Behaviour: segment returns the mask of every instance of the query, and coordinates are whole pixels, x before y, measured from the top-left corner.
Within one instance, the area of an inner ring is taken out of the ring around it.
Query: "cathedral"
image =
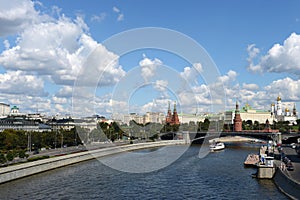
[[[169,102],[167,115],[166,118],[166,124],[173,125],[179,125],[180,123],[177,112],[176,107],[176,103],[174,103],[173,115],[171,112],[170,106],[170,102]]]
[[[296,123],[297,118],[298,120],[297,114],[295,102],[292,111],[291,111],[286,105],[284,109],[282,103],[280,95],[279,97],[278,95],[276,105],[274,104],[275,103],[271,104],[271,114],[274,120],[277,121],[289,121],[291,124]]]

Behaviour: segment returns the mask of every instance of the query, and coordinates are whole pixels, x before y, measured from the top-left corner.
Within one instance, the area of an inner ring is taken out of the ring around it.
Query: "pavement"
[[[294,167],[294,170],[292,171],[287,171],[287,172],[290,176],[293,179],[299,183],[300,183],[300,157],[298,157],[296,150],[290,147],[283,147],[283,151],[286,155],[291,161]]]

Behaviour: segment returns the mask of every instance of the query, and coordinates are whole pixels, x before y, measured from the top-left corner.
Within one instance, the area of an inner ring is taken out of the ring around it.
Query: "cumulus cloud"
[[[34,25],[26,29],[21,33],[16,45],[2,52],[0,56],[0,62],[6,69],[11,70],[33,71],[40,75],[49,75],[56,84],[65,85],[73,85],[83,65],[84,65],[89,54],[97,48],[101,48],[101,50],[97,51],[98,61],[106,60],[106,62],[100,62],[97,67],[100,71],[105,69],[107,62],[116,57],[104,47],[91,38],[86,32],[87,27],[80,17],[77,17],[74,21],[66,17],[62,17],[55,21],[51,21]],[[111,69],[106,71],[106,73],[110,74],[109,79],[101,79],[113,83],[116,81],[113,76],[114,74],[119,73],[123,74],[123,70],[118,66],[111,66]],[[105,66],[101,66],[102,63]]]
[[[45,16],[42,16],[34,7],[35,3],[33,1],[29,0],[3,0],[1,1],[0,2],[0,36],[5,36],[11,34],[15,34],[20,32],[24,29],[31,25],[36,23],[42,21]]]
[[[248,55],[247,62],[248,60],[248,70],[254,72],[262,72],[262,70],[260,66],[259,65],[255,65],[254,63],[255,59],[260,52],[260,51],[256,46],[255,48],[255,44],[250,44],[252,45],[248,45],[247,49]]]
[[[141,68],[142,77],[144,78],[145,82],[148,82],[150,78],[151,78],[155,75],[155,71],[157,67],[158,66],[162,65],[162,61],[156,58],[151,60],[149,57],[148,59],[144,53],[143,58],[139,63],[139,64]]]
[[[105,48],[104,46],[93,39],[89,32],[89,28],[82,17],[78,16],[73,19],[69,18],[61,13],[61,9],[57,7],[52,8],[52,13],[55,17],[43,14],[36,8],[39,3],[26,0],[23,1],[14,0],[0,3],[0,36],[11,35],[16,37],[14,42],[6,40],[3,43],[5,48],[0,54],[0,65],[6,70],[1,74],[0,89],[1,92],[0,99],[12,104],[22,105],[22,107],[32,108],[32,101],[37,100],[40,102],[38,106],[43,106],[44,110],[54,114],[56,109],[60,112],[70,112],[71,108],[71,100],[74,83],[80,79],[80,87],[93,86],[110,86],[116,83],[119,79],[125,75],[125,71],[121,67],[118,62],[119,57]],[[61,88],[54,94],[49,94],[44,91],[44,81],[56,87]],[[101,13],[98,17],[94,16],[94,20],[102,20],[106,15]],[[84,97],[93,97],[95,94],[90,92],[91,88],[88,88],[88,92]],[[22,96],[21,100],[18,96]]]
[[[273,100],[279,94],[285,99],[287,100],[298,101],[300,100],[300,93],[299,95],[300,87],[300,80],[294,80],[288,77],[285,77],[287,78],[277,80],[272,82],[272,83],[265,87],[265,89],[270,95],[273,94]]]
[[[247,90],[252,90],[250,91],[254,90],[258,90],[259,88],[260,87],[256,84],[249,84],[243,83],[242,87]]]
[[[297,33],[293,33],[282,43],[284,44],[274,44],[272,48],[268,50],[267,54],[261,57],[260,61],[256,65],[252,63],[248,68],[252,71],[272,72],[279,73],[285,72],[288,73],[300,76],[300,35],[296,34]],[[252,47],[250,52],[253,54],[249,54],[249,59],[256,56],[259,51],[256,50]]]
[[[180,72],[180,75],[187,80],[187,82],[191,83],[195,83],[197,84],[201,73],[203,72],[203,68],[201,64],[202,63],[195,63],[194,62],[193,67],[185,67],[183,72]]]
[[[220,76],[219,79],[223,84],[230,83],[228,82],[233,81],[235,80],[237,76],[237,72],[233,71],[234,70],[229,70],[226,75]]]
[[[46,96],[47,94],[44,90],[44,83],[42,79],[37,77],[33,75],[28,75],[21,71],[8,71],[7,73],[1,74],[0,75],[0,91],[1,93],[12,94],[25,94],[29,96]]]

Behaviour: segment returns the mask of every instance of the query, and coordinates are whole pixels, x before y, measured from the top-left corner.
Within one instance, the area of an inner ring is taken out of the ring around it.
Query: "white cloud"
[[[112,11],[118,14],[117,21],[123,21],[124,19],[124,15],[120,10],[120,9],[115,6],[112,8],[114,10]]]
[[[1,0],[0,3],[0,36],[5,36],[11,34],[15,34],[21,31],[25,28],[43,20],[44,16],[40,15],[41,14],[37,11],[36,11],[34,7],[35,3],[33,1],[29,0]]]
[[[47,96],[47,94],[44,90],[44,83],[42,79],[32,75],[28,75],[21,71],[8,71],[7,73],[1,74],[0,75],[0,91],[1,93],[10,94],[25,94],[29,96]]]
[[[234,70],[229,70],[226,75],[220,76],[219,79],[223,84],[230,83],[228,82],[233,81],[235,80],[237,76],[237,72],[233,71]]]
[[[6,50],[10,48],[10,44],[8,40],[4,40],[3,43]]]
[[[75,21],[65,17],[61,17],[56,21],[51,21],[37,24],[25,29],[20,35],[16,45],[4,51],[0,56],[0,62],[6,69],[11,70],[33,71],[40,75],[50,75],[51,79],[57,84],[64,85],[72,85],[90,53],[97,48],[101,48],[98,55],[98,61],[105,66],[98,65],[98,70],[103,71],[108,63],[113,59],[117,58],[117,56],[112,54],[104,47],[92,39],[86,32],[87,26],[79,16]],[[124,74],[123,70],[118,66],[112,66],[104,73],[109,76],[102,80],[104,85],[115,83],[116,79],[114,76],[116,73],[118,77]],[[96,75],[93,72],[91,76]],[[101,71],[97,74],[100,75]]]
[[[276,44],[270,49],[269,50],[266,55],[262,56],[258,64],[257,65],[251,64],[253,65],[248,68],[252,71],[256,71],[271,72],[280,73],[284,72],[300,76],[300,35],[296,34],[297,33],[293,33],[283,42],[282,46],[281,44]],[[258,55],[254,53],[253,56],[254,56]]]
[[[269,94],[273,94],[273,98],[274,100],[279,93],[282,97],[283,100],[283,98],[287,100],[298,101],[300,100],[300,93],[299,95],[300,87],[300,80],[294,80],[288,77],[285,77],[287,78],[277,80],[272,82],[272,83],[265,87],[265,89]]]
[[[146,57],[146,55],[143,55],[143,59],[139,62],[139,64],[141,68],[142,77],[144,78],[145,82],[148,82],[150,78],[151,78],[155,75],[155,71],[157,67],[158,66],[162,65],[162,61],[156,58],[152,60]]]
[[[168,85],[168,81],[166,80],[156,80],[155,85],[154,83],[154,88],[159,91],[162,92],[163,92],[167,89]]]
[[[117,20],[118,21],[123,21],[124,19],[124,13],[123,15],[122,13],[118,15]]]
[[[249,84],[243,83],[243,86],[242,87],[247,90],[258,90],[259,88],[260,87],[256,84]]]
[[[257,56],[260,52],[260,50],[254,46],[256,45],[254,44],[250,44],[252,45],[248,45],[247,49],[248,55],[247,62],[248,60],[248,70],[254,72],[261,72],[262,70],[260,66],[254,65],[254,61]]]
[[[180,72],[180,75],[187,80],[188,83],[195,83],[197,84],[201,73],[203,72],[203,68],[201,64],[202,63],[195,63],[194,62],[193,67],[185,67],[183,72]]]
[[[115,6],[114,5],[113,10],[114,12],[119,13],[120,11],[120,9]]]
[[[94,15],[91,17],[91,21],[93,21],[102,22],[106,17],[106,13],[102,12],[104,13],[100,13],[100,15]]]

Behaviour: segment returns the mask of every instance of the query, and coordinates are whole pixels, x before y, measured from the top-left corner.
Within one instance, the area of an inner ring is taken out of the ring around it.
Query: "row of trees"
[[[62,130],[55,132],[27,132],[20,130],[14,130],[11,129],[0,132],[0,151],[5,152],[12,150],[33,150],[43,148],[54,148],[63,146],[67,145],[68,146],[72,146],[80,144],[82,140],[80,138],[75,129],[71,129],[70,131],[66,130]]]

